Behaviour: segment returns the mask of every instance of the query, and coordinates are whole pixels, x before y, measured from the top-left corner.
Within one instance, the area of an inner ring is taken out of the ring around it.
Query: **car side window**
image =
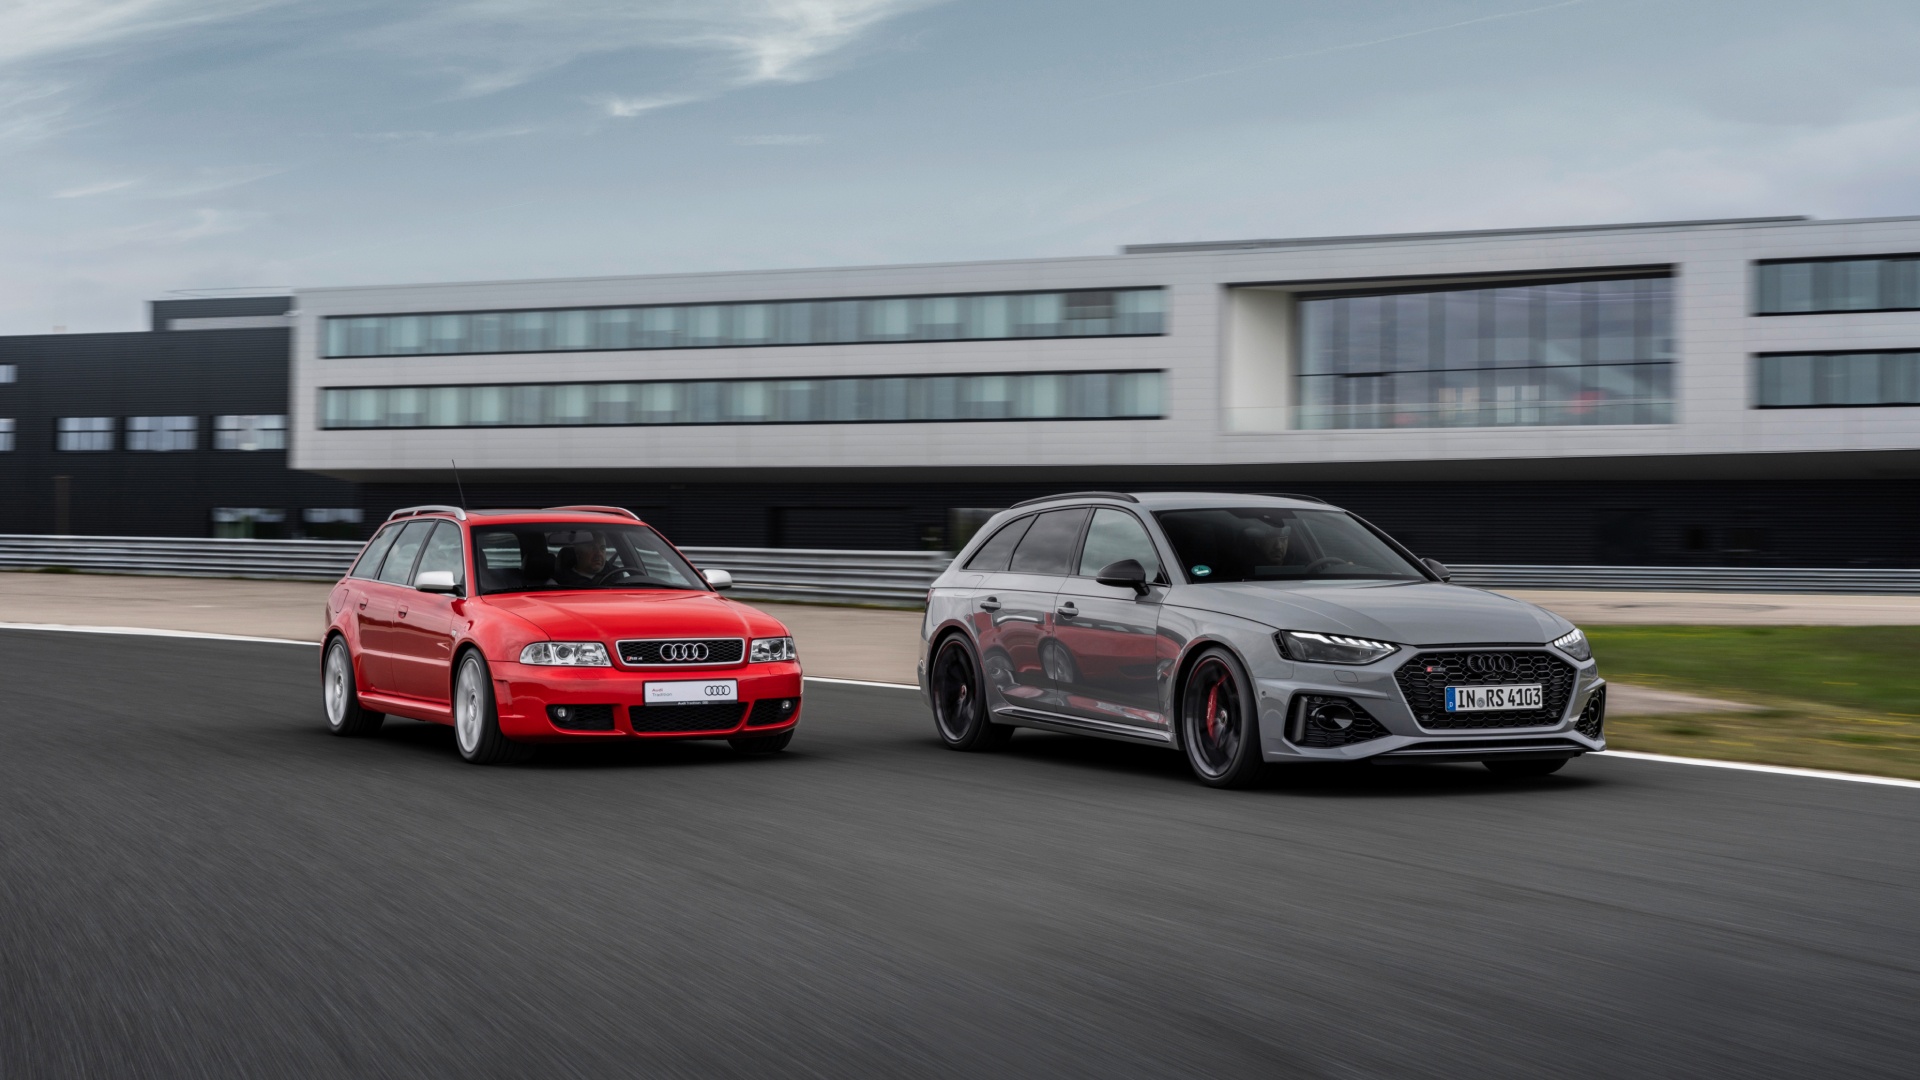
[[[995,572],[1007,570],[1011,553],[1034,521],[1034,516],[1027,516],[1016,520],[1000,528],[974,555],[966,564],[965,569],[969,570]]]
[[[452,572],[455,584],[464,585],[464,563],[461,530],[454,522],[440,521],[427,541],[413,580],[418,581],[420,575],[433,570]]]
[[[1016,547],[1008,568],[1013,572],[1064,576],[1070,573],[1074,551],[1090,511],[1083,507],[1041,513]]]
[[[403,585],[411,585],[410,573],[416,557],[435,523],[430,520],[415,520],[407,524],[391,547],[378,575],[378,581]]]
[[[354,578],[375,579],[381,566],[383,558],[402,529],[401,525],[389,525],[378,532],[368,544],[350,572],[349,576]]]
[[[1161,564],[1151,538],[1137,518],[1124,511],[1106,508],[1096,509],[1084,543],[1078,571],[1079,576],[1094,577],[1100,569],[1115,562],[1130,559],[1137,561],[1145,570],[1148,581],[1160,580]]]

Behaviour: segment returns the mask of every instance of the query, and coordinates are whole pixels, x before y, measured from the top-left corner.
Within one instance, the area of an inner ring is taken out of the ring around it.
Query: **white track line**
[[[805,681],[832,684],[918,691],[920,689],[917,685],[823,677],[811,676],[804,676]]]
[[[1651,762],[1688,765],[1819,779],[1838,780],[1878,785],[1920,789],[1920,781],[1835,771],[1672,756],[1637,752],[1609,750],[1600,752],[1597,756],[1614,757]]]
[[[299,645],[318,647],[318,641],[228,634],[211,632],[117,626],[103,626],[9,622],[0,622],[0,630],[21,630],[198,639]]]
[[[1833,771],[1609,750],[1596,755],[1633,760],[1842,781],[1915,789],[1920,789],[1920,781]],[[208,632],[116,626],[96,626],[11,622],[0,622],[0,630],[22,630],[196,639],[317,646],[318,642],[283,638],[237,635]],[[917,691],[919,687],[912,684],[807,676],[804,681],[830,684]]]

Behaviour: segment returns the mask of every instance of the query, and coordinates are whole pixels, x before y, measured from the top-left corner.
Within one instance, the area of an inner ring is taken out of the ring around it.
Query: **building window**
[[[285,538],[286,534],[284,509],[217,507],[212,510],[213,535],[220,538]]]
[[[360,526],[363,520],[363,511],[359,508],[308,508],[301,511],[304,536],[314,539],[358,539],[361,535]]]
[[[0,418],[0,452],[12,452],[15,448],[15,420],[11,418]]]
[[[1298,426],[1311,429],[1356,428],[1664,424],[1672,422],[1673,308],[1670,276],[1640,277],[1306,296],[1300,299],[1300,358]]]
[[[286,446],[286,417],[282,415],[227,415],[215,417],[214,434],[214,449],[219,450],[250,451],[284,450]]]
[[[839,377],[786,379],[399,387],[327,388],[321,392],[323,429],[631,425],[869,423],[1160,418],[1163,414],[1161,371],[1096,371],[1084,372]]]
[[[62,417],[57,422],[57,446],[60,451],[83,452],[110,451],[114,448],[115,422],[114,417]]]
[[[138,417],[126,418],[126,447],[129,451],[158,452],[190,451],[196,448],[198,422],[195,416],[172,416]]]
[[[1155,335],[1165,333],[1164,296],[1160,287],[1117,290],[789,301],[611,308],[326,317],[321,352],[328,357],[471,354],[476,353],[822,345],[884,342]]]
[[[0,384],[11,384],[16,382],[18,373],[17,365],[13,364],[0,364]]]
[[[1763,354],[1756,357],[1755,402],[1757,408],[1816,408],[1920,405],[1920,349],[1885,352],[1835,352],[1804,354]]]
[[[1920,309],[1920,254],[1871,257],[1767,261],[1755,265],[1755,313],[1762,315],[1907,310]]]

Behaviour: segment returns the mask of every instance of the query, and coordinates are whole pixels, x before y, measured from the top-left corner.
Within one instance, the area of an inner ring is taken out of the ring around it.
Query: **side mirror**
[[[460,589],[453,572],[444,570],[427,570],[419,573],[415,582],[415,588],[421,592],[448,594],[457,593]]]
[[[1422,558],[1423,564],[1443,582],[1449,582],[1452,574],[1446,565],[1433,558]]]
[[[702,577],[710,587],[717,591],[729,590],[733,585],[733,579],[730,571],[718,569],[709,569],[701,571]]]
[[[1128,559],[1115,562],[1103,567],[1097,572],[1096,581],[1103,586],[1132,589],[1137,596],[1145,596],[1149,590],[1146,573],[1143,566],[1136,560]]]

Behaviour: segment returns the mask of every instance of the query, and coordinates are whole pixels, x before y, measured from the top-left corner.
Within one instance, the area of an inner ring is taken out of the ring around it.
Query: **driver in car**
[[[1283,524],[1277,528],[1267,525],[1255,525],[1246,529],[1246,537],[1255,554],[1254,562],[1258,572],[1272,573],[1287,563],[1293,526]]]
[[[572,545],[565,549],[554,578],[558,585],[570,587],[585,587],[593,584],[597,576],[605,569],[607,561],[604,544],[595,537]]]

